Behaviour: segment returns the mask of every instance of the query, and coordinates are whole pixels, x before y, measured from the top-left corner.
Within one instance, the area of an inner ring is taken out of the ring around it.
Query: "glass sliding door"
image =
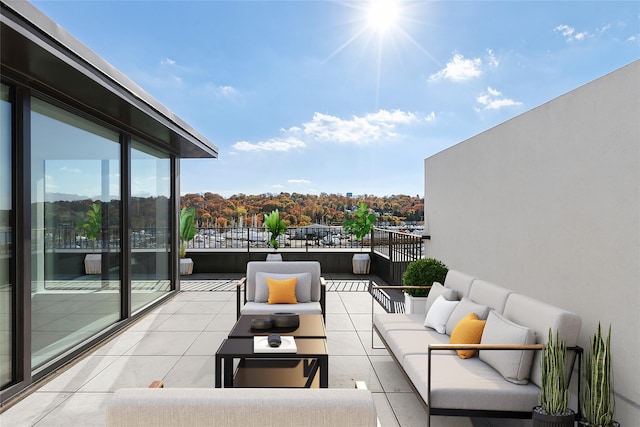
[[[171,217],[171,166],[169,154],[152,149],[140,142],[132,140],[131,161],[131,219],[132,275],[131,294],[132,313],[138,310],[171,290]]]
[[[120,225],[121,207],[119,134],[74,114],[33,97],[31,103],[31,139],[32,279],[31,287],[32,301],[32,367],[36,368],[51,360],[120,319]]]
[[[12,188],[13,184],[12,175],[12,111],[8,87],[0,84],[0,389],[9,384],[13,381],[13,357],[14,343],[13,334],[14,302],[13,295],[15,291],[14,284],[14,278],[13,241],[14,231],[12,223],[13,214],[13,207]]]

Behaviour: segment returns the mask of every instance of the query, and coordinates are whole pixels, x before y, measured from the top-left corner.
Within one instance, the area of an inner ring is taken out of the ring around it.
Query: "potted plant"
[[[192,259],[186,257],[186,243],[193,239],[195,236],[196,231],[195,224],[195,208],[193,207],[189,208],[185,207],[180,211],[180,227],[179,232],[181,241],[180,246],[180,275],[188,275],[193,273],[193,263]]]
[[[553,333],[550,327],[549,332],[548,342],[542,351],[541,366],[541,388],[538,400],[538,406],[533,408],[532,419],[532,425],[535,427],[573,427],[576,415],[576,412],[568,408],[568,403],[569,395],[565,372],[566,364],[566,355],[567,351],[565,342],[560,340],[557,333],[554,341]]]
[[[430,286],[435,282],[444,283],[448,271],[448,267],[440,261],[433,258],[422,258],[409,263],[403,275],[402,280],[404,286]],[[425,311],[426,307],[426,301],[430,288],[422,289],[405,289],[405,313],[421,313]]]
[[[376,220],[375,214],[369,212],[368,206],[365,202],[361,202],[359,205],[357,210],[353,212],[353,217],[344,222],[344,228],[346,232],[351,234],[359,241],[361,253],[363,250],[363,240],[366,235],[370,233]],[[370,259],[369,254],[359,253],[361,254],[354,254],[352,261],[353,274],[368,274],[370,269]]]
[[[280,245],[278,239],[280,236],[284,235],[287,227],[285,221],[280,218],[279,210],[275,208],[269,215],[265,216],[264,224],[269,234],[269,240],[268,244],[274,249],[273,254],[267,254],[267,261],[281,261],[282,259],[281,255],[276,253],[276,252]]]
[[[101,254],[96,254],[95,251],[96,241],[102,231],[102,217],[101,206],[99,203],[93,202],[89,210],[87,211],[83,220],[78,221],[77,228],[83,232],[87,240],[91,241],[91,247],[92,253],[85,256],[84,264],[86,274],[101,274]]]
[[[597,426],[606,427],[619,426],[619,423],[613,420],[615,405],[612,381],[612,369],[610,343],[611,331],[611,325],[606,340],[603,336],[600,322],[596,331],[592,338],[590,349],[586,354],[582,372],[582,388],[581,413],[579,425],[584,426]]]

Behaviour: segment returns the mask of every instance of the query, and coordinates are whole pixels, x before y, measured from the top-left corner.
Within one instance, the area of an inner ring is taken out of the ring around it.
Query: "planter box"
[[[101,265],[102,263],[101,258],[101,254],[87,254],[84,259],[85,271],[87,275],[97,274],[101,274]]]
[[[370,256],[367,254],[354,254],[352,260],[353,274],[369,274],[370,268]]]
[[[191,258],[182,258],[184,259],[180,259],[180,275],[191,275],[193,272],[193,264],[194,264]]]
[[[409,295],[405,293],[405,314],[426,314],[426,305],[427,297],[416,297]]]
[[[282,255],[278,253],[269,253],[271,254],[267,254],[266,261],[282,261]]]

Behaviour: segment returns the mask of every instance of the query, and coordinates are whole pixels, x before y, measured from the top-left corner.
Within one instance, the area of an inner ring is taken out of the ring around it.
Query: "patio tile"
[[[168,320],[171,315],[169,314],[149,313],[143,318],[139,320],[129,327],[126,331],[152,331],[154,330],[167,320]]]
[[[166,331],[153,331],[147,333],[143,339],[128,351],[127,350],[126,355],[149,356],[168,355],[181,356],[185,353],[199,335],[199,332],[194,332],[176,331],[172,332]]]
[[[174,314],[165,322],[157,327],[155,331],[203,331],[213,319],[215,315],[209,314]]]
[[[72,396],[72,393],[53,393],[35,392],[22,400],[0,415],[0,426],[25,427],[30,427],[47,415],[63,402]]]
[[[215,384],[215,356],[211,355],[207,356],[203,355],[185,356],[180,359],[164,378],[164,386],[168,388],[174,387],[213,388]]]
[[[48,382],[37,391],[41,392],[76,392],[84,385],[117,360],[119,356],[105,356],[93,355],[85,358],[78,362],[62,374]]]
[[[205,329],[206,332],[213,331],[220,331],[228,333],[236,323],[237,317],[234,309],[233,314],[225,313],[220,313],[215,316]]]
[[[124,354],[141,340],[147,332],[128,330],[114,337],[94,351],[92,355],[120,355]]]
[[[105,413],[107,403],[112,398],[112,393],[76,393],[68,399],[67,399],[58,406],[45,417],[33,426],[36,427],[65,427],[82,424],[83,427],[101,427],[106,425]]]
[[[222,342],[228,336],[228,332],[214,331],[204,331],[194,341],[185,354],[185,356],[194,356],[199,355],[201,356],[214,355]]]
[[[382,427],[399,427],[397,420],[389,402],[385,394],[380,392],[375,392],[377,393],[373,393],[374,402],[378,419]]]
[[[358,331],[357,333],[359,337],[365,351],[369,355],[389,356],[389,353],[384,346],[382,342],[374,331],[373,335],[373,340],[375,347],[384,347],[382,348],[373,348],[372,343],[372,331]]]
[[[326,317],[326,321],[325,326],[327,331],[353,331],[353,325],[351,319],[349,315],[345,313],[340,314],[334,313]]]
[[[367,388],[373,392],[383,391],[375,371],[366,356],[334,356],[332,353],[329,358],[329,388],[353,388],[356,381],[363,381],[367,384]]]
[[[375,371],[384,391],[388,393],[393,392],[412,392],[412,388],[403,375],[391,356],[387,355],[388,356],[368,356]]]
[[[119,388],[134,387],[147,387],[155,380],[163,379],[168,373],[177,363],[180,358],[179,356],[121,356],[82,387],[80,388],[79,392],[96,392],[100,393],[113,392]]]
[[[208,301],[192,301],[186,303],[183,307],[177,310],[175,314],[212,314],[214,315],[219,313],[226,303],[216,301],[212,302]]]
[[[366,355],[365,351],[358,335],[355,331],[334,331],[327,334],[327,342],[328,350],[330,355]]]

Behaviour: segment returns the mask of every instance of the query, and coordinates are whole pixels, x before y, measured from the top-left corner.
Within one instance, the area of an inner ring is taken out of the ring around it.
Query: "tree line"
[[[203,194],[186,194],[181,197],[181,207],[194,207],[196,212],[195,218],[199,226],[214,227],[226,227],[236,225],[249,226],[262,224],[264,216],[277,209],[289,227],[305,226],[313,224],[341,224],[347,219],[360,202],[365,202],[378,218],[378,222],[396,226],[402,222],[413,223],[422,223],[424,216],[424,200],[417,196],[397,195],[380,197],[371,195],[349,196],[322,193],[317,195],[290,193],[251,195],[239,194],[226,198],[218,194],[208,192]]]

